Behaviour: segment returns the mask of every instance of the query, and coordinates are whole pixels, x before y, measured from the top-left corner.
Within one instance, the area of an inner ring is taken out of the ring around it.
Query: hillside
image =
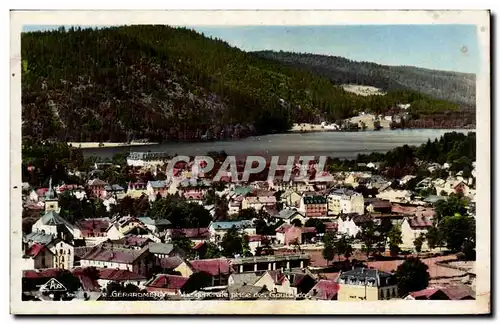
[[[474,74],[441,71],[407,66],[388,66],[367,62],[357,62],[342,57],[286,52],[262,51],[253,53],[257,56],[275,60],[291,66],[313,72],[314,74],[328,78],[335,84],[357,84],[377,87],[387,91],[394,90],[409,90],[428,95],[434,98],[448,100],[461,105],[465,108],[475,108],[475,89],[476,79]]]
[[[99,29],[76,29],[22,33],[22,79],[23,137],[27,138],[82,142],[128,141],[136,139],[149,139],[154,141],[234,138],[288,130],[293,122],[307,122],[334,121],[355,115],[360,111],[385,112],[399,103],[414,103],[414,115],[419,117],[459,110],[457,105],[409,91],[393,91],[384,96],[359,96],[345,91],[326,78],[271,60],[246,53],[220,40],[208,38],[191,30],[164,26],[130,26]]]

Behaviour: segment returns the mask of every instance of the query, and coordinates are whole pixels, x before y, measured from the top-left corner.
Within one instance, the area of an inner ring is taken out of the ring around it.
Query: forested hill
[[[389,66],[368,62],[357,62],[342,57],[300,53],[268,51],[253,52],[260,57],[269,58],[288,65],[306,70],[327,78],[336,84],[355,84],[373,86],[386,90],[409,90],[419,92],[437,98],[451,101],[469,108],[475,107],[475,94],[476,78],[474,74],[451,72],[427,69],[407,66]]]
[[[385,96],[362,97],[345,91],[340,87],[333,86],[329,79],[268,59],[255,56],[232,47],[222,40],[208,38],[189,29],[150,25],[106,28],[102,29],[76,29],[23,33],[21,38],[22,52],[22,76],[23,138],[52,139],[67,141],[127,141],[147,138],[153,141],[214,139],[242,137],[250,135],[285,131],[295,122],[308,122],[333,121],[354,115],[361,111],[384,112],[399,103],[414,103],[419,115],[458,110],[456,105],[407,91],[394,91]]]

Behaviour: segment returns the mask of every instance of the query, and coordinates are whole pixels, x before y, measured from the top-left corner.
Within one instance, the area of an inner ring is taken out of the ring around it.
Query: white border
[[[43,11],[11,12],[11,54],[10,59],[11,77],[11,173],[11,312],[17,314],[158,314],[162,313],[177,314],[383,314],[451,314],[488,313],[490,296],[490,142],[490,80],[489,39],[490,31],[489,14],[485,11],[124,11]],[[432,302],[428,301],[391,301],[350,303],[342,302],[294,301],[248,301],[158,302],[63,302],[46,302],[24,303],[20,301],[20,270],[16,260],[20,255],[21,226],[20,167],[21,163],[20,148],[21,113],[20,94],[20,32],[23,25],[47,24],[74,25],[96,25],[149,24],[153,23],[175,25],[325,25],[396,24],[477,24],[481,58],[481,69],[477,77],[477,126],[478,146],[477,167],[478,171],[477,184],[477,234],[477,281],[476,288],[478,295],[475,301]]]

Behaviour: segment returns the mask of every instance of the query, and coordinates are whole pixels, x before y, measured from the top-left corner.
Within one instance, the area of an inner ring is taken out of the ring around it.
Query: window
[[[63,252],[63,249],[60,249],[59,251],[59,255],[60,253],[62,256]]]
[[[69,248],[67,253],[68,255],[68,257],[71,253],[70,249]]]
[[[63,262],[64,262],[64,256],[61,256],[61,257],[60,261]]]

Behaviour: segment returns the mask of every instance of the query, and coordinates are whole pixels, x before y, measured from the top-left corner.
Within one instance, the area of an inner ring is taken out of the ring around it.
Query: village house
[[[241,198],[241,200],[232,199],[228,204],[228,215],[233,215],[238,214],[241,209],[242,205],[242,202],[243,198]]]
[[[333,215],[348,214],[356,213],[360,215],[364,214],[365,208],[364,203],[364,199],[363,195],[352,190],[343,188],[341,189],[332,190],[328,195],[328,212]]]
[[[142,196],[143,195],[147,195],[147,183],[141,182],[129,182],[127,190],[126,195],[132,198],[138,198]]]
[[[369,198],[365,200],[366,210],[367,212],[372,213],[380,213],[387,214],[392,212],[392,204],[387,200],[382,200],[377,198],[373,198],[371,199]]]
[[[36,243],[40,244],[44,246],[52,252],[53,256],[52,267],[56,268],[65,269],[72,269],[74,262],[74,247],[71,243],[66,242],[52,234],[45,234],[44,232],[36,231],[25,235],[23,235],[23,244],[26,246],[30,246]]]
[[[425,288],[425,289],[418,291],[411,292],[411,293],[403,299],[407,300],[475,300],[476,294],[472,288],[466,285],[457,283],[443,287],[437,286]]]
[[[343,180],[344,185],[350,186],[354,188],[355,188],[361,183],[359,182],[364,182],[371,178],[371,173],[365,172],[352,172],[348,174],[348,176]]]
[[[299,222],[304,225],[307,219],[303,213],[299,211],[295,208],[285,208],[272,217],[279,221],[280,220],[281,220],[288,224],[293,224],[291,223],[295,220],[301,221]]]
[[[74,184],[64,184],[57,187],[56,188],[56,192],[58,195],[61,194],[68,193],[73,196],[80,200],[84,199],[86,197],[86,193],[84,187],[80,185]]]
[[[91,193],[94,197],[102,197],[104,191],[106,186],[108,185],[106,182],[99,179],[91,179],[93,180],[89,180],[87,184],[87,187]]]
[[[281,202],[282,202],[286,205],[292,207],[299,207],[300,201],[302,197],[302,196],[292,189],[287,189],[281,196]]]
[[[417,216],[413,217],[405,217],[401,225],[402,243],[400,247],[410,249],[414,249],[414,240],[421,235],[426,235],[427,231],[433,224],[432,219],[421,216]],[[428,245],[426,240],[422,246],[422,251],[428,250]]]
[[[167,219],[159,219],[155,220],[149,217],[137,217],[138,220],[150,231],[154,234],[159,235],[164,235],[169,227],[173,224]]]
[[[184,286],[189,279],[190,278],[181,276],[168,274],[159,274],[151,278],[147,283],[146,281],[145,287],[148,292],[157,292],[168,295],[180,295]]]
[[[397,283],[394,276],[391,274],[376,270],[377,269],[356,268],[354,269],[340,274],[338,280],[339,287],[338,294],[338,301],[360,301],[358,300],[371,301],[386,300],[398,297],[398,290]]]
[[[111,282],[117,282],[125,287],[129,284],[135,285],[141,289],[144,288],[147,279],[145,276],[128,270],[116,268],[99,268],[99,279],[97,280],[100,286],[104,288]]]
[[[204,194],[202,192],[198,191],[192,192],[194,191],[188,191],[183,193],[184,198],[189,202],[197,203],[201,205],[203,205],[204,198]]]
[[[90,219],[84,219],[77,222],[75,226],[80,229],[80,238],[84,239],[87,245],[93,246],[103,242],[108,239],[107,236],[107,230],[110,226],[110,222],[109,218],[94,218]]]
[[[47,247],[42,244],[38,243],[34,243],[29,246],[26,242],[23,246],[23,254],[21,266],[23,270],[53,268],[54,255]]]
[[[164,164],[170,159],[168,152],[131,152],[127,158],[127,163],[129,166],[142,167],[155,167],[160,166]]]
[[[157,259],[162,259],[176,256],[179,257],[184,257],[186,254],[186,252],[170,243],[150,243],[148,244],[149,250],[149,252],[154,255]]]
[[[341,286],[336,282],[332,280],[328,280],[320,279],[316,284],[311,290],[307,293],[306,298],[312,300],[337,300],[338,292]]]
[[[391,202],[392,203],[403,203],[411,201],[411,197],[412,195],[411,191],[407,190],[396,190],[392,189],[390,190],[386,190],[376,195],[376,197],[382,200],[387,200]]]
[[[176,271],[180,272],[182,276],[187,277],[191,276],[194,273],[203,272],[207,274],[212,277],[211,287],[227,286],[229,277],[234,271],[231,267],[228,259],[222,258],[217,259],[212,259],[192,260],[187,262],[187,267],[183,269],[177,266]]]
[[[283,271],[284,274],[290,282],[291,287],[295,288],[298,294],[305,294],[309,292],[316,284],[316,279],[315,275],[310,272],[311,271],[306,268],[302,269],[292,269]]]
[[[350,214],[346,214],[348,215],[343,215],[339,216],[338,221],[337,219],[338,232],[342,234],[345,234],[352,237],[356,237],[361,230],[362,224],[368,222],[372,220],[370,216],[366,215]]]
[[[155,264],[155,257],[149,252],[149,248],[147,246],[139,250],[128,248],[117,248],[119,247],[105,248],[102,244],[92,249],[80,258],[80,267],[88,267],[107,268],[127,270],[139,274],[146,276]]]
[[[108,198],[112,197],[116,199],[122,199],[125,195],[125,189],[121,186],[117,184],[109,185],[109,184],[104,186],[101,197],[105,199]]]
[[[210,235],[212,241],[220,241],[224,236],[230,229],[235,229],[242,232],[246,233],[248,235],[252,235],[256,234],[256,229],[253,225],[252,221],[248,220],[235,220],[233,221],[216,221],[211,223],[209,227]]]
[[[259,287],[265,287],[271,292],[275,292],[280,293],[287,294],[294,297],[297,293],[297,289],[291,286],[290,280],[286,277],[282,271],[278,270],[267,270],[257,279],[253,285]]]
[[[167,187],[167,182],[162,180],[158,180],[160,181],[150,181],[147,183],[147,187],[146,191],[148,196],[156,197],[158,195],[162,196],[162,197],[166,195],[168,186]]]
[[[317,235],[315,227],[308,227],[296,226],[285,223],[280,226],[276,229],[276,239],[277,243],[286,245],[290,245],[301,244],[311,241]]]
[[[417,177],[414,175],[407,175],[403,176],[400,180],[399,178],[399,184],[401,185],[405,185],[410,181],[415,178]]]
[[[209,228],[189,228],[179,229],[175,228],[177,229],[169,229],[168,228],[166,237],[169,241],[173,236],[178,235],[188,238],[195,243],[204,242],[208,240],[210,240],[211,234]]]
[[[257,234],[253,234],[248,236],[248,240],[249,248],[250,252],[255,255],[257,248],[263,246],[268,242],[272,242],[270,238],[266,236]]]
[[[442,196],[448,196],[452,194],[461,194],[465,196],[469,196],[469,187],[464,180],[460,180],[452,178],[450,178],[445,181],[436,181],[434,185],[437,195]]]
[[[134,235],[142,237],[151,239],[152,241],[159,242],[161,241],[159,237],[153,233],[141,222],[135,217],[126,216],[120,218],[112,223],[106,232],[106,237],[112,240],[116,240],[121,239],[127,235]]]
[[[184,269],[188,267],[183,258],[182,258],[178,256],[170,256],[172,257],[161,258],[157,258],[156,260],[156,264],[160,269],[161,267],[161,272],[166,273],[173,273],[173,274],[177,273],[186,272],[186,270],[182,271],[182,269]],[[178,267],[180,271],[176,271]]]
[[[260,277],[260,276],[253,272],[248,272],[250,273],[233,273],[229,276],[228,281],[228,286],[239,285],[254,285],[254,284]]]
[[[276,204],[276,198],[273,194],[269,196],[248,196],[243,199],[242,204],[242,209],[254,208],[257,211],[261,210],[264,206],[269,207],[274,207]]]
[[[323,196],[315,195],[308,195],[304,194],[301,199],[299,208],[298,210],[304,213],[306,218],[315,217],[326,217],[328,213],[328,205],[327,198]]]

